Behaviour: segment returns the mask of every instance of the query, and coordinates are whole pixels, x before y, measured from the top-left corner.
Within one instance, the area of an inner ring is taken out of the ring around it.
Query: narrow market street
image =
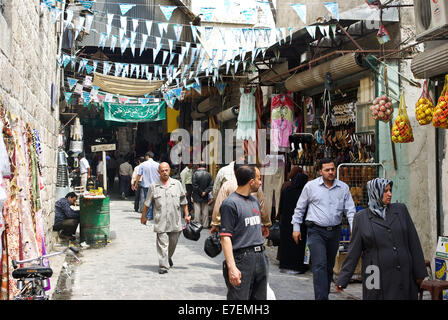
[[[140,214],[133,211],[133,199],[125,200],[112,197],[110,217],[110,230],[117,235],[106,247],[82,249],[80,257],[83,263],[74,267],[72,277],[73,281],[71,296],[64,296],[63,299],[82,300],[226,300],[226,290],[221,268],[224,257],[222,253],[214,258],[208,257],[203,250],[204,242],[209,233],[208,229],[202,231],[200,240],[196,242],[187,239],[181,234],[173,259],[174,267],[166,274],[162,275],[158,274],[158,264],[155,243],[156,239],[152,221],[146,226],[140,225]],[[270,259],[270,285],[278,300],[314,300],[311,271],[301,275],[292,275],[280,273],[276,259],[277,247],[269,246],[266,252]],[[332,288],[330,296],[331,300],[361,299],[361,283],[352,283],[343,294],[339,294]]]

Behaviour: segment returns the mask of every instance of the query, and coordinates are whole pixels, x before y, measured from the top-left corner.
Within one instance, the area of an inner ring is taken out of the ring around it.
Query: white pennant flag
[[[149,71],[149,66],[147,65],[144,66],[144,71],[142,71],[142,77],[146,77],[147,79]]]
[[[128,46],[130,41],[130,38],[124,37],[124,39],[120,44],[121,50],[121,54],[123,54]]]
[[[316,32],[316,26],[307,26],[305,27],[308,32],[313,40],[314,38],[315,40]]]
[[[67,18],[64,22],[65,22],[64,25],[64,29],[69,25],[71,24],[74,14],[72,10],[68,9],[66,10]]]
[[[114,17],[114,14],[108,13],[107,16],[107,25],[111,25]]]
[[[178,67],[180,67],[181,63],[182,63],[185,56],[186,48],[187,47],[181,47],[181,54],[179,56],[178,63]]]
[[[132,31],[131,34],[131,39],[130,41],[131,45],[135,43],[137,33],[136,35],[136,32]]]
[[[142,34],[142,42],[140,48],[140,57],[142,53],[145,49],[146,44],[148,37],[148,35],[144,34]]]
[[[85,27],[86,34],[87,33],[89,33],[91,28],[94,16],[91,14],[86,14]]]
[[[176,55],[176,53],[172,53],[171,55],[170,53],[170,57],[169,64],[171,67],[172,63],[172,62],[174,58]]]
[[[110,47],[113,52],[114,52],[116,44],[118,40],[118,36],[114,35],[112,35],[111,39],[111,43]]]
[[[140,76],[140,66],[138,65],[136,65],[136,78],[139,78]],[[143,69],[142,67],[142,71],[143,73]]]
[[[135,64],[131,64],[131,68],[130,75],[131,78],[136,68],[136,65]]]
[[[124,36],[125,36],[126,31],[122,28],[120,28],[119,31],[119,38],[120,42],[122,41]]]
[[[79,16],[75,24],[75,40],[76,40],[78,36],[81,31],[82,27],[83,26],[85,21],[85,17],[83,17]]]
[[[147,34],[149,37],[151,34],[152,25],[152,21],[150,20],[146,20],[145,24],[146,22]]]
[[[163,55],[162,64],[165,64],[166,59],[168,55],[168,51],[163,51]]]
[[[124,31],[125,34],[127,31],[127,17],[125,16],[121,16],[120,19],[120,23],[121,27]]]
[[[173,42],[174,40],[172,39],[168,39],[169,49],[171,55],[173,47]]]
[[[133,31],[137,31],[136,30],[139,24],[139,20],[135,18],[132,19],[133,27]]]
[[[112,26],[111,25],[107,25],[106,27],[106,31],[107,37],[109,37],[111,32]]]
[[[182,32],[183,26],[181,25],[174,24],[173,26],[177,42],[178,41],[180,41],[181,34]]]
[[[156,41],[156,47],[154,53],[154,63],[155,61],[155,60],[158,54],[161,49],[161,38],[159,37],[155,37]]]
[[[133,44],[130,44],[130,46],[133,57],[135,57],[135,50],[136,46],[135,43],[131,43]]]

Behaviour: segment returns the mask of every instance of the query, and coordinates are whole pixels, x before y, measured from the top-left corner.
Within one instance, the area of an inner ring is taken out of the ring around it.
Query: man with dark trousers
[[[73,210],[70,206],[74,205],[77,199],[77,195],[73,192],[69,192],[64,198],[62,198],[55,203],[55,219],[53,229],[53,231],[58,231],[60,236],[64,238],[75,239],[75,233],[77,228],[80,221],[80,210]]]
[[[356,212],[354,202],[350,193],[349,186],[336,178],[336,168],[334,160],[325,158],[320,161],[318,168],[321,176],[307,183],[304,188],[297,202],[292,219],[293,229],[292,237],[297,244],[302,240],[300,229],[305,212],[307,212],[306,218],[304,222],[307,227],[307,235],[313,275],[313,281],[315,297],[316,300],[328,300],[333,273],[335,259],[339,246],[341,231],[342,214],[345,213],[349,222],[351,228],[355,212]]]
[[[220,234],[225,261],[223,263],[223,274],[226,284],[228,290],[227,295],[228,300],[267,300],[268,264],[268,259],[264,252],[264,238],[261,231],[260,202],[250,194],[257,191],[261,185],[261,177],[259,169],[254,166],[244,165],[237,169],[236,174],[238,188],[224,200],[220,208],[221,220],[221,227]]]

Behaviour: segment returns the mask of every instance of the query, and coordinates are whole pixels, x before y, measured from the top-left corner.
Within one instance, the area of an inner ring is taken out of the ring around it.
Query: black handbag
[[[218,232],[215,232],[206,239],[204,243],[204,250],[207,255],[213,258],[217,256],[222,250],[221,240],[219,235]]]
[[[280,244],[280,223],[277,221],[270,227],[269,232],[268,240],[271,240],[274,246],[279,246]]]

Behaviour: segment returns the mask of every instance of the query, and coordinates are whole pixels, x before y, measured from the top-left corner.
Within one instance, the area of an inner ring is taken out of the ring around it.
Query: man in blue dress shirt
[[[301,240],[300,226],[303,222],[304,213],[307,213],[305,223],[308,228],[308,244],[310,252],[313,276],[313,281],[315,296],[315,300],[328,300],[337,250],[338,250],[341,231],[342,214],[345,212],[351,228],[355,212],[356,212],[354,202],[350,193],[349,186],[336,178],[336,167],[333,159],[322,159],[318,167],[321,176],[311,181],[306,184],[297,203],[291,223],[293,224],[293,238],[296,243]]]

